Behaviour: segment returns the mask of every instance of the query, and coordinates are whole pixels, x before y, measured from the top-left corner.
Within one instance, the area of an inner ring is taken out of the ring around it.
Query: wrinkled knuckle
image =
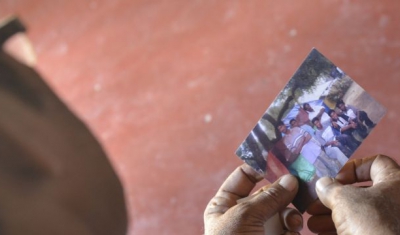
[[[235,209],[235,216],[239,219],[244,221],[247,217],[248,218],[251,213],[252,209],[252,204],[249,202],[245,202],[240,204]]]
[[[280,190],[276,188],[272,188],[272,187],[267,190],[263,192],[263,193],[267,194],[267,198],[269,202],[268,204],[272,207],[280,206],[282,203],[282,195]]]
[[[236,203],[236,202],[227,198],[223,197],[215,196],[215,197],[211,199],[211,200],[208,204],[204,213],[206,215],[218,213],[225,213],[231,207],[235,205]]]
[[[280,190],[277,188],[271,187],[264,191],[264,193],[265,193],[271,197],[277,198],[281,197],[281,190]]]
[[[244,202],[240,204],[239,204],[237,208],[237,213],[242,214],[248,213],[249,210],[250,212],[251,207],[251,203],[249,202]]]
[[[222,197],[218,196],[215,196],[210,202],[210,204],[211,206],[218,205],[222,204],[226,199]]]

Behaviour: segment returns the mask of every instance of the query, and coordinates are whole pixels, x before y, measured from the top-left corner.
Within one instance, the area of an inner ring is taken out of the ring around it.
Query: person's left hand
[[[264,224],[277,213],[279,213],[281,223],[277,226],[282,226],[286,232],[283,234],[297,234],[303,228],[303,220],[301,215],[296,209],[286,208],[296,195],[298,188],[298,181],[293,175],[285,175],[272,184],[263,187],[248,200],[238,203],[237,200],[247,197],[256,184],[263,178],[249,166],[244,164],[236,169],[226,180],[216,194],[209,203],[204,213],[205,231],[205,235],[228,234],[236,234],[265,235]]]

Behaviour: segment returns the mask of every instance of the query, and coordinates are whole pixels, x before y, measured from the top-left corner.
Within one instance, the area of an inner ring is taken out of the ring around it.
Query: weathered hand
[[[292,201],[298,190],[298,183],[296,178],[290,175],[285,175],[272,184],[262,188],[257,192],[248,200],[238,203],[237,200],[247,197],[256,184],[262,177],[247,165],[242,165],[235,170],[227,179],[218,191],[216,195],[209,203],[204,213],[205,231],[205,235],[228,234],[240,234],[261,235],[265,235],[264,223],[279,212],[284,228],[288,231],[284,234],[295,234],[302,229],[302,218],[300,212],[285,207]]]
[[[321,201],[317,201],[308,208],[308,212],[313,216],[309,219],[308,224],[311,231],[320,234],[330,232],[335,232],[338,234],[349,234],[356,235],[383,234],[387,235],[396,234],[400,234],[400,166],[388,157],[380,155],[368,158],[358,159],[348,162],[334,180],[330,178],[322,178],[317,183],[317,193]],[[341,185],[367,181],[372,181],[372,186],[368,187],[358,187],[351,185]]]

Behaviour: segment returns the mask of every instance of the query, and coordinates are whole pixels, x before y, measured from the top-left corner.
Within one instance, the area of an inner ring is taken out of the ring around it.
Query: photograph
[[[343,166],[386,113],[386,109],[373,98],[350,77],[315,49],[312,50],[254,127],[236,151],[237,156],[266,178],[269,182],[273,182],[283,175],[290,173],[298,178],[300,187],[293,204],[302,213],[307,209],[308,205],[316,199],[315,184],[318,179],[325,176],[335,177]]]

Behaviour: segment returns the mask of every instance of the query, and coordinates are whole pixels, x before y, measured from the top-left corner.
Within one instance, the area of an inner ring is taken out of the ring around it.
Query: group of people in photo
[[[325,106],[312,105],[308,103],[303,103],[295,117],[289,121],[290,127],[286,125],[283,121],[279,121],[276,127],[282,134],[282,138],[277,146],[279,158],[289,170],[293,174],[307,182],[312,180],[316,176],[321,177],[325,176],[334,177],[352,154],[375,125],[366,112],[350,105],[346,105],[344,101],[340,99],[333,110]]]

